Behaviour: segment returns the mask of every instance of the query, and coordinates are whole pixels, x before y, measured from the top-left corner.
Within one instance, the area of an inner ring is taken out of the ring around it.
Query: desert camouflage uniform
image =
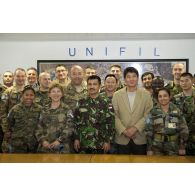
[[[69,84],[65,90],[64,97],[64,103],[70,106],[70,107],[74,112],[74,110],[76,106],[77,101],[78,101],[83,98],[87,96],[87,87],[83,81],[82,85],[82,89],[81,92],[77,92],[75,87],[72,84],[72,83]]]
[[[176,95],[177,94],[181,93],[182,91],[182,89],[180,85],[175,85],[173,81],[170,81],[165,87],[170,90],[170,92],[172,96],[172,97]]]
[[[63,89],[67,89],[65,88],[70,84],[71,80],[69,77],[67,77],[64,83],[60,83],[58,79],[52,81],[52,82],[56,82],[60,84],[61,86],[62,84]]]
[[[82,153],[103,153],[102,147],[103,148],[103,143],[110,143],[111,140],[113,140],[112,133],[113,126],[114,122],[114,116],[113,107],[109,107],[109,99],[102,96],[100,94],[97,98],[93,99],[89,96],[80,100],[77,104],[74,115],[74,121],[76,133],[75,135],[75,139],[80,140],[81,152]]]
[[[6,105],[6,100],[4,98],[3,94],[5,90],[5,88],[1,83],[0,86],[0,153],[2,152],[2,148],[1,147],[3,140],[4,133],[2,132],[4,132],[3,128],[3,124],[1,123],[5,122],[7,116],[6,112],[7,114]]]
[[[181,149],[185,149],[186,142],[188,138],[188,128],[186,124],[185,118],[183,117],[181,112],[177,107],[177,106],[171,103],[170,104],[168,113],[163,112],[159,105],[155,106],[150,112],[146,120],[146,124],[145,129],[147,140],[147,150],[149,151],[153,151],[154,154],[159,155],[157,154],[172,155],[178,155],[178,150]]]
[[[41,106],[37,104],[33,103],[30,107],[25,106],[22,102],[13,107],[9,112],[8,117],[8,122],[9,128],[8,126],[8,131],[11,131],[11,136],[8,147],[8,152],[13,153],[34,153],[36,152],[38,143],[35,136],[35,130],[37,129],[37,125],[39,120],[41,110]]]
[[[189,138],[188,140],[186,149],[187,155],[195,155],[195,90],[193,90],[193,95],[191,96],[185,96],[183,92],[175,96],[174,97],[174,102],[180,109],[182,111],[187,123],[189,130]]]
[[[35,99],[34,102],[42,106],[43,107],[44,107],[49,104],[50,104],[51,100],[48,94],[50,92],[46,91],[39,91],[41,90],[37,91],[35,95]]]
[[[72,112],[69,107],[62,102],[61,101],[60,107],[56,109],[51,109],[49,104],[43,108],[43,109],[40,116],[38,128],[36,132],[36,136],[39,142],[38,152],[43,153],[70,153],[70,146],[71,138],[74,128],[73,130],[73,125],[72,120],[73,116]],[[61,142],[60,143],[59,147],[51,149],[44,148],[41,144],[45,141],[49,141],[47,142],[51,143],[57,140],[57,141]]]

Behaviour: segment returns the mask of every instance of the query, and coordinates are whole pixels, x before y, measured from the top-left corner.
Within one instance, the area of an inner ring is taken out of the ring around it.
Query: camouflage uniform
[[[67,77],[64,83],[60,83],[58,79],[52,81],[52,82],[56,82],[62,85],[63,89],[67,89],[65,88],[71,83],[71,79],[68,77]]]
[[[35,92],[39,91],[40,86],[38,85],[40,84],[36,83],[32,85],[31,84],[32,88],[36,91]],[[30,84],[29,83],[29,85],[30,85]]]
[[[22,91],[18,91],[15,85],[11,87],[6,90],[5,91],[4,95],[6,96],[7,101],[6,103],[8,111],[15,105],[19,103],[20,102],[21,94],[22,96]]]
[[[5,90],[5,87],[4,86],[0,84],[0,153],[2,152],[2,148],[1,147],[3,140],[3,134],[4,136],[3,130],[4,132],[3,128],[3,124],[2,124],[6,119],[6,115],[7,117],[6,112],[7,114],[5,102],[3,94]]]
[[[48,94],[48,91],[39,91],[41,90],[37,91],[35,95],[35,99],[34,102],[42,106],[43,107],[44,107],[49,104],[50,104],[51,100]]]
[[[83,98],[87,96],[87,88],[84,82],[82,84],[82,88],[81,92],[77,92],[75,87],[72,84],[72,83],[69,84],[65,90],[64,96],[64,100],[65,104],[69,105],[72,110],[74,111],[74,110],[76,106],[77,101],[78,101]]]
[[[97,98],[93,99],[89,96],[80,100],[77,104],[74,115],[74,121],[76,133],[75,135],[75,139],[80,140],[81,152],[82,153],[103,153],[102,147],[103,148],[103,143],[110,143],[111,140],[113,140],[112,133],[113,126],[114,122],[114,115],[113,108],[109,106],[109,99],[102,96],[100,94]]]
[[[8,124],[9,126],[8,130],[11,131],[11,136],[9,144],[8,152],[13,153],[34,153],[36,152],[38,143],[35,136],[35,131],[37,128],[38,121],[40,116],[41,109],[40,105],[34,103],[29,107],[25,106],[22,102],[13,107],[10,111],[8,115]]]
[[[170,81],[165,87],[170,90],[172,97],[177,94],[181,93],[182,91],[182,89],[180,85],[175,85],[173,81]]]
[[[43,153],[70,153],[70,146],[71,138],[74,128],[73,130],[73,125],[72,120],[73,116],[72,112],[68,106],[61,102],[60,107],[56,109],[51,109],[49,105],[43,108],[40,117],[38,128],[36,132],[36,136],[39,142],[38,152]],[[58,140],[60,143],[59,147],[51,149],[44,148],[41,144],[45,141],[47,141],[50,143],[54,142],[54,141]]]
[[[175,155],[178,155],[178,150],[180,149],[184,149],[188,136],[188,128],[186,124],[185,118],[183,117],[181,112],[177,107],[177,106],[171,103],[170,104],[168,113],[163,112],[159,105],[155,106],[150,112],[146,120],[145,133],[146,131],[147,143],[148,151],[153,151],[154,154]]]
[[[110,129],[110,139],[111,147],[109,152],[108,153],[112,154],[117,153],[117,149],[116,149],[117,147],[115,141],[115,135],[116,131],[115,126],[115,122],[113,119],[113,123],[112,127],[114,128]],[[107,92],[102,92],[100,95],[105,98],[108,98],[109,109],[112,110],[113,110],[112,99],[112,97],[108,97],[106,93]]]
[[[187,155],[195,155],[195,90],[193,90],[193,95],[191,96],[185,96],[183,92],[175,96],[174,97],[174,102],[180,109],[182,111],[187,123],[189,130],[189,138],[188,140],[186,149]]]

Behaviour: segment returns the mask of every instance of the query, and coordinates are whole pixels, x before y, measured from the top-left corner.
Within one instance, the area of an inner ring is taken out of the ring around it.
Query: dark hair
[[[142,74],[141,79],[143,82],[143,78],[148,75],[151,75],[152,79],[154,78],[154,74],[151,72],[146,72]]]
[[[117,83],[118,80],[114,74],[108,74],[104,77],[106,78],[104,80],[105,82],[108,77],[112,77],[115,78],[115,79]]]
[[[170,97],[171,95],[170,90],[168,88],[164,87],[160,88],[157,90],[157,98],[158,96],[160,91],[166,91],[169,95]]]
[[[120,69],[121,70],[122,69],[120,65],[116,64],[114,64],[110,66],[110,71],[111,69],[111,68],[116,67]]]
[[[92,75],[88,77],[87,82],[87,84],[89,80],[98,80],[99,85],[101,85],[101,78],[99,76],[95,75]]]
[[[34,70],[37,74],[37,69],[33,67],[31,67],[27,69],[27,71],[32,70]]]
[[[139,74],[136,68],[132,67],[127,67],[124,71],[123,76],[124,74],[124,78],[126,78],[126,75],[129,73],[134,73],[138,76],[136,77],[139,77]]]
[[[180,77],[180,78],[183,77],[187,77],[188,76],[192,79],[193,79],[193,75],[191,73],[185,72],[186,73],[182,73]]]
[[[55,68],[55,72],[58,67],[63,67],[67,70],[68,69],[64,66],[66,65],[61,64],[58,64]]]
[[[25,92],[25,91],[29,90],[33,91],[34,95],[35,93],[35,92],[34,88],[30,85],[26,85],[23,90],[22,93],[23,95]]]

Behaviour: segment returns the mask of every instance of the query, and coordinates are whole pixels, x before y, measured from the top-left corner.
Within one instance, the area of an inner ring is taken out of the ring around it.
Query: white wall
[[[31,42],[27,41],[19,42],[8,42],[4,41],[0,42],[0,73],[2,74],[4,71],[9,70],[14,71],[18,67],[22,67],[26,69],[31,66],[37,67],[37,60],[89,60],[116,59],[176,59],[189,58],[189,71],[194,74],[195,72],[195,39],[187,39],[185,40],[154,40],[132,41],[65,41],[50,41]],[[93,47],[94,56],[86,56],[86,47],[90,48]],[[71,57],[69,54],[69,48],[76,48],[77,54]],[[126,47],[125,52],[120,53],[120,47]],[[105,54],[105,47],[107,47],[107,57]],[[156,47],[156,54],[161,56],[155,56],[154,53]],[[141,53],[140,53],[139,49],[141,47]]]

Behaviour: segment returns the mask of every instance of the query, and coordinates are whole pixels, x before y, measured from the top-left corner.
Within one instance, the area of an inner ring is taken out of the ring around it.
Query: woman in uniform
[[[170,96],[170,92],[167,88],[162,88],[158,90],[157,94],[158,100],[158,104],[155,106],[153,108],[148,116],[146,120],[146,125],[145,129],[147,140],[147,155],[185,155],[185,147],[188,136],[188,128],[186,124],[186,122],[180,110],[174,104],[170,102],[171,97]]]
[[[13,107],[10,111],[7,118],[8,124],[8,128],[6,134],[6,135],[10,134],[10,138],[7,141],[7,151],[4,152],[17,153],[35,153],[37,149],[38,143],[35,136],[35,130],[37,129],[37,125],[39,120],[41,110],[41,106],[33,102],[35,97],[35,92],[32,86],[28,85],[23,88],[21,99],[21,102]]]
[[[61,100],[63,96],[63,87],[58,83],[54,82],[50,84],[49,91],[49,96],[51,99],[51,103],[47,106],[44,107],[41,113],[37,131],[36,132],[36,136],[39,142],[38,152],[43,153],[70,153],[71,138],[73,131],[72,116],[73,118],[72,112],[69,108],[69,106],[64,104]]]

